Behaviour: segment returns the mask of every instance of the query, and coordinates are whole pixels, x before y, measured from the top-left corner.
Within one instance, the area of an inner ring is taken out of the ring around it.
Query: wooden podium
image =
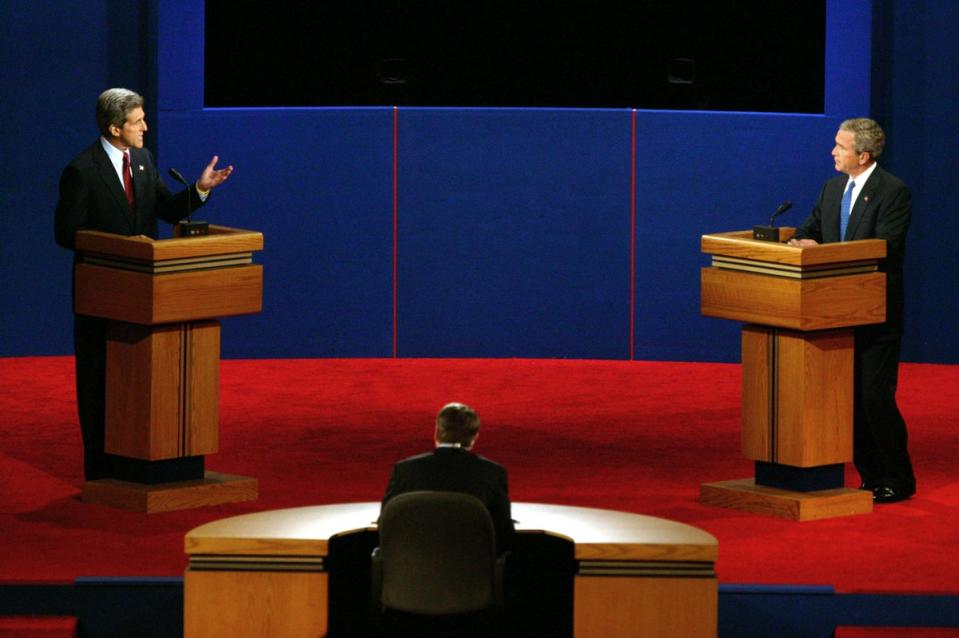
[[[844,463],[852,461],[854,326],[885,321],[885,274],[878,271],[878,263],[886,254],[885,241],[876,239],[819,245],[802,248],[752,239],[752,230],[704,235],[701,241],[702,252],[712,255],[712,265],[701,270],[701,308],[703,315],[745,322],[742,332],[742,452],[757,465],[755,478],[702,484],[700,502],[798,520],[809,520],[865,513],[872,511],[872,495],[869,491],[844,488]],[[791,237],[795,229],[781,228],[784,240]]]
[[[204,456],[218,451],[218,416],[220,327],[215,318],[261,312],[262,266],[252,263],[252,253],[263,249],[262,233],[211,225],[207,236],[158,240],[82,230],[76,234],[75,313],[111,319],[107,330],[105,452],[116,455],[133,478],[86,481],[81,499],[139,511],[158,512],[257,499],[258,480],[204,470]]]

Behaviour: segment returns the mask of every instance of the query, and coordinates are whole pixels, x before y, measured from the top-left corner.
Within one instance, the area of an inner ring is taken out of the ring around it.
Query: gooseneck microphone
[[[769,225],[772,226],[774,218],[775,219],[792,208],[792,202],[788,201],[784,201],[776,210],[772,215],[770,219]]]
[[[184,178],[180,172],[177,169],[170,167],[167,173],[175,180],[189,189],[190,185]],[[192,206],[191,202],[192,198],[189,192],[187,194],[187,223],[191,223],[192,211]]]
[[[758,240],[780,242],[780,232],[778,227],[773,226],[773,221],[778,217],[792,208],[792,201],[783,201],[771,216],[768,226],[754,226],[753,231],[753,238]]]
[[[192,194],[188,190],[194,187],[186,181],[180,172],[176,169],[172,167],[168,169],[168,174],[175,180],[183,185],[187,187],[187,221],[178,223],[179,237],[186,237],[199,236],[208,234],[208,223],[200,221],[196,222],[192,222]]]
[[[168,171],[169,175],[182,184],[189,186],[188,184],[180,172],[176,169],[171,167]]]

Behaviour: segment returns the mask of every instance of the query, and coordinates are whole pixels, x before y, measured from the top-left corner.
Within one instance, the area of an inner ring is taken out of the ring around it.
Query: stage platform
[[[959,593],[959,481],[954,468],[959,451],[953,407],[959,403],[959,366],[903,364],[898,401],[910,428],[910,446],[918,479],[918,495],[907,502],[877,507],[872,514],[800,523],[699,504],[700,484],[751,476],[753,465],[739,454],[739,366],[734,364],[603,361],[515,360],[285,360],[223,361],[221,373],[221,452],[207,458],[207,469],[259,479],[259,500],[176,512],[141,514],[81,502],[80,439],[75,417],[72,357],[0,359],[0,577],[6,587],[58,583],[65,588],[119,577],[176,587],[186,565],[182,534],[204,522],[265,509],[380,499],[394,461],[429,449],[434,412],[453,399],[474,405],[484,420],[477,452],[507,465],[513,499],[622,510],[677,520],[704,529],[720,539],[718,573],[724,605],[746,596],[736,587],[759,586],[766,592],[817,586],[843,596],[952,597]],[[857,485],[855,469],[846,467],[846,486]]]

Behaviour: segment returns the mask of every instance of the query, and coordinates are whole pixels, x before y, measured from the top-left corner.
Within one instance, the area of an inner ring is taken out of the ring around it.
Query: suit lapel
[[[135,149],[131,148],[131,164],[133,179],[135,202],[135,208],[133,212],[138,222],[139,220],[139,211],[143,208],[142,204],[145,200],[145,165],[139,149]]]
[[[845,240],[853,240],[857,235],[858,228],[868,208],[872,203],[875,197],[875,193],[880,182],[880,168],[877,166],[863,188],[853,207],[848,224]]]
[[[95,159],[98,169],[99,176],[104,183],[107,190],[109,191],[120,214],[127,222],[131,233],[134,233],[135,229],[133,215],[127,202],[125,193],[121,185],[116,171],[108,156],[98,142],[94,149]]]
[[[835,187],[829,188],[823,203],[821,227],[822,237],[824,243],[829,243],[841,241],[843,239],[839,236],[840,228],[840,217],[841,199],[844,188],[845,182],[840,178],[835,178]]]

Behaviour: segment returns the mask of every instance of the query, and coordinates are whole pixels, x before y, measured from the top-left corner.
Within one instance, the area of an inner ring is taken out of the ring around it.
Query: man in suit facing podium
[[[433,451],[403,460],[395,464],[383,501],[384,504],[397,495],[407,492],[424,490],[464,492],[477,497],[485,504],[491,515],[495,530],[498,554],[510,548],[514,530],[508,493],[507,474],[503,466],[473,453],[472,449],[479,435],[480,419],[474,410],[462,403],[450,403],[442,408],[436,418]]]
[[[80,230],[94,230],[123,235],[157,237],[157,217],[172,224],[186,217],[188,211],[203,205],[212,189],[225,181],[233,170],[232,166],[216,170],[216,155],[192,186],[175,195],[168,190],[160,178],[151,154],[144,146],[144,133],[148,130],[141,95],[127,89],[113,88],[103,92],[96,102],[96,118],[101,137],[74,158],[62,172],[55,216],[55,239],[59,245],[72,250],[75,246],[75,233]],[[74,314],[77,404],[84,448],[84,474],[87,481],[110,477],[112,473],[112,457],[104,451],[106,352],[107,319]]]
[[[903,321],[903,266],[906,235],[911,221],[911,193],[903,182],[876,163],[884,148],[885,136],[880,126],[870,118],[844,120],[838,129],[832,154],[836,170],[843,174],[826,182],[812,211],[789,243],[798,246],[876,238],[887,241],[887,256],[879,266],[886,274],[886,322],[879,324],[862,326],[855,328],[854,445],[854,462],[861,477],[861,489],[872,490],[874,503],[887,503],[907,499],[915,493],[916,483],[907,446],[907,428],[895,400]]]

